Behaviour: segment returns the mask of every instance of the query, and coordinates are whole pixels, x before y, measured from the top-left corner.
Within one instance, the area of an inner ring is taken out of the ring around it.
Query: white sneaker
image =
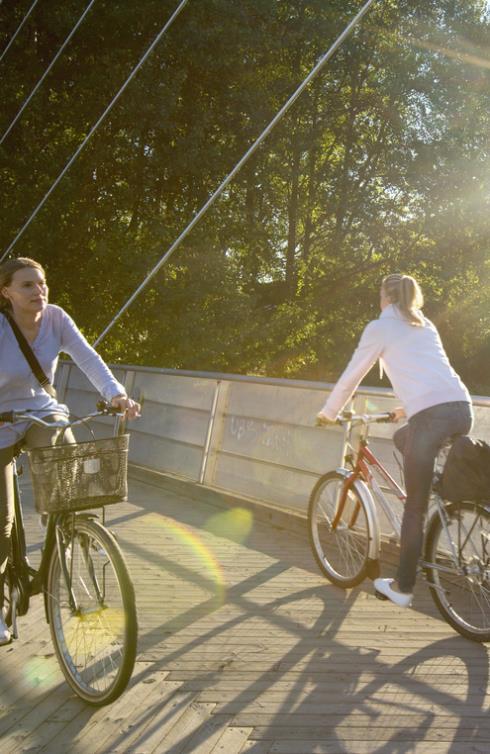
[[[396,591],[391,587],[394,581],[394,578],[376,578],[374,582],[375,591],[377,596],[382,599],[385,598],[390,600],[399,607],[405,608],[410,607],[413,599],[413,593],[404,593]]]
[[[10,643],[11,637],[11,633],[0,614],[0,646]]]

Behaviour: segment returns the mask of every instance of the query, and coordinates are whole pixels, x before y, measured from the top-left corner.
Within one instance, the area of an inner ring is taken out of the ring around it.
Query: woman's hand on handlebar
[[[126,418],[131,419],[139,417],[141,408],[140,404],[127,396],[120,395],[114,397],[111,402],[111,405],[115,408],[117,408],[120,412],[125,414]]]
[[[338,423],[338,419],[337,418],[332,420],[328,417],[321,411],[317,414],[315,425],[318,426],[323,426],[334,425]]]
[[[391,421],[395,423],[396,423],[402,419],[406,419],[406,414],[403,408],[404,407],[397,407],[391,412],[392,416],[392,417]]]

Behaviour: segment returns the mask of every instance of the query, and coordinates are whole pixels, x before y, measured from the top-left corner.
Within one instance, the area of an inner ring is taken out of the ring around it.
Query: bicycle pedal
[[[382,601],[389,601],[389,599],[388,597],[377,590],[376,591],[376,588],[374,593],[376,598]]]
[[[41,576],[36,572],[33,577],[29,583],[29,596],[33,596],[38,594],[42,592],[43,588],[43,580]]]

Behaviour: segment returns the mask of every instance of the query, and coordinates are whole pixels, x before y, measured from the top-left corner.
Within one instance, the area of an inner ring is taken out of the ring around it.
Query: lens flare
[[[242,544],[247,538],[252,530],[253,522],[253,515],[251,511],[241,507],[237,507],[230,510],[224,511],[216,514],[208,519],[204,527],[206,531],[219,537],[223,537]]]
[[[183,524],[172,519],[150,513],[145,516],[145,526],[150,519],[150,527],[164,529],[169,536],[180,544],[183,552],[191,555],[197,560],[199,573],[206,576],[210,583],[209,588],[213,591],[217,604],[223,604],[225,599],[226,583],[222,566],[210,548],[194,531]],[[181,564],[187,565],[184,557]]]
[[[24,681],[29,688],[48,687],[58,684],[61,673],[59,666],[53,654],[49,653],[47,655],[26,660],[22,672]]]

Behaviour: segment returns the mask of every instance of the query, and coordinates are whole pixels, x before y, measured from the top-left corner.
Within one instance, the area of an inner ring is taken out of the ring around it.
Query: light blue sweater
[[[103,361],[82,335],[69,315],[58,306],[48,305],[43,313],[39,332],[31,347],[47,377],[53,382],[60,351],[69,355],[103,397],[109,401],[117,395],[126,393],[124,386],[117,381]],[[67,407],[52,397],[40,386],[19,346],[10,325],[4,316],[0,314],[0,412],[12,410],[22,411],[31,410],[40,416],[45,416],[57,412],[68,413]],[[14,425],[0,424],[0,447],[8,447],[20,440],[28,427],[28,423],[20,422]]]
[[[382,312],[379,319],[370,322],[365,329],[351,360],[335,386],[321,412],[333,421],[351,396],[363,378],[378,359],[389,378],[396,396],[400,401],[408,418],[425,409],[445,402],[472,401],[469,392],[450,364],[436,328],[428,319],[424,318],[424,326],[413,325],[404,317],[395,305],[388,305]]]

